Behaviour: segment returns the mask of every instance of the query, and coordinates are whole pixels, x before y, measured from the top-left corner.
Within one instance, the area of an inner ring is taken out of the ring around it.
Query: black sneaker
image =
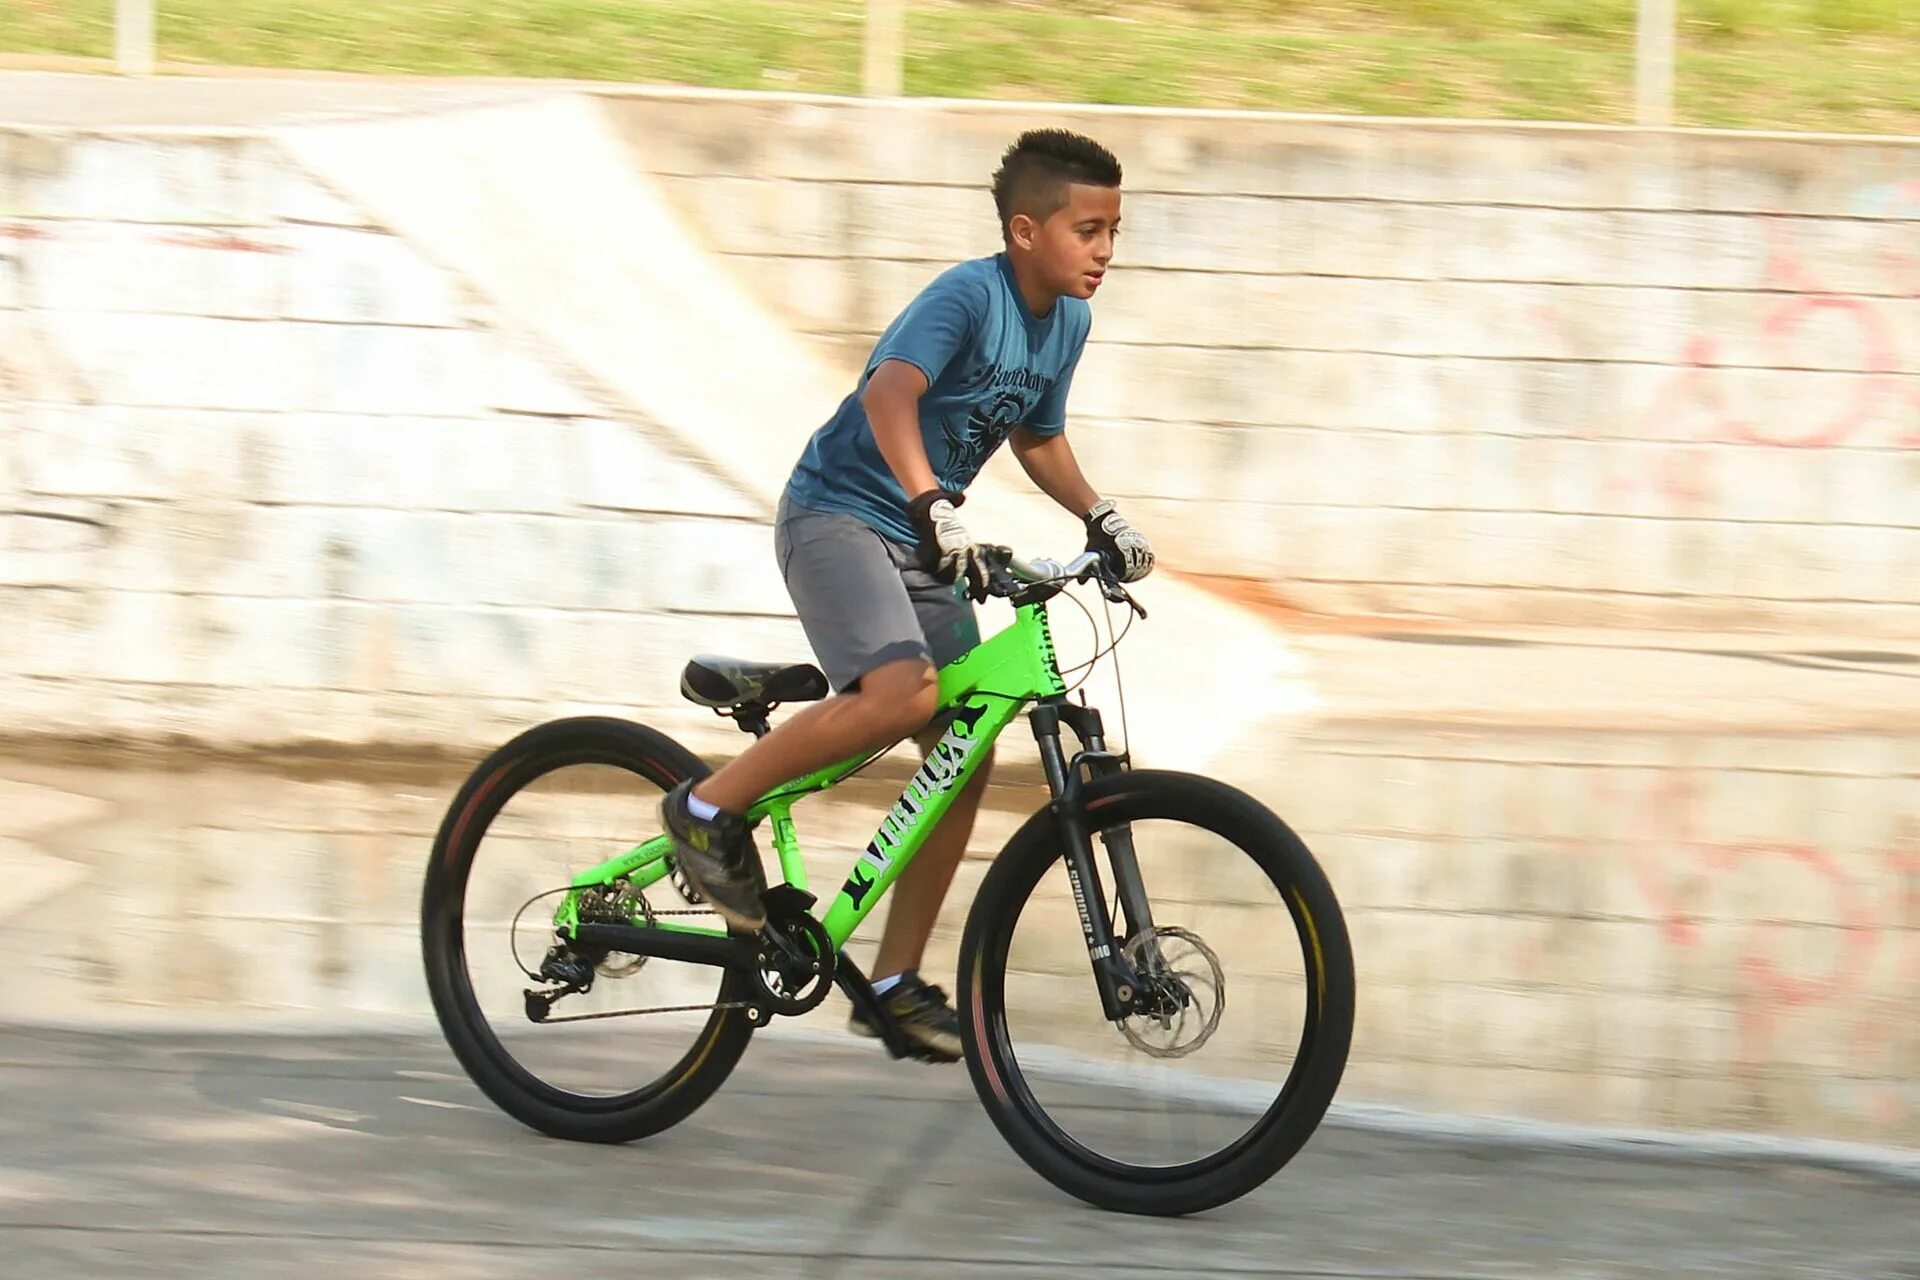
[[[767,917],[761,896],[756,855],[744,819],[723,810],[711,820],[695,817],[686,805],[693,784],[689,781],[677,785],[659,804],[663,828],[673,842],[675,863],[716,912],[737,929],[756,930],[764,926]]]
[[[940,988],[928,984],[911,972],[877,998],[913,1051],[914,1056],[929,1062],[956,1062],[962,1057],[959,1020]],[[882,1032],[855,1006],[848,1028],[858,1034],[879,1038]]]

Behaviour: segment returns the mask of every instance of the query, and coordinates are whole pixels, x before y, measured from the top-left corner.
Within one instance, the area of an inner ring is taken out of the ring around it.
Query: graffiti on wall
[[[1652,401],[1641,412],[1650,435],[1670,446],[1636,461],[1614,466],[1603,489],[1613,499],[1647,494],[1672,515],[1700,515],[1717,497],[1716,446],[1749,445],[1799,449],[1868,448],[1920,449],[1920,376],[1902,372],[1902,354],[1920,350],[1920,327],[1910,303],[1920,296],[1920,180],[1869,188],[1855,201],[1860,214],[1879,221],[1864,265],[1880,278],[1874,293],[1849,293],[1833,287],[1784,222],[1762,218],[1766,252],[1758,279],[1750,333],[1695,332],[1685,337]],[[1836,341],[1852,353],[1846,383],[1825,406],[1796,421],[1771,420],[1738,403],[1733,380],[1748,369],[1811,371],[1824,367],[1813,353]]]
[[[1595,782],[1596,796],[1621,825],[1619,846],[1663,948],[1679,963],[1708,964],[1736,1002],[1739,1066],[1747,1074],[1794,1064],[1805,1043],[1798,1019],[1818,1018],[1850,1056],[1849,1069],[1828,1082],[1841,1108],[1889,1126],[1920,1117],[1920,1092],[1909,1083],[1920,1057],[1920,1030],[1899,1007],[1900,990],[1920,986],[1920,820],[1909,817],[1897,841],[1879,849],[1838,850],[1810,841],[1731,841],[1711,838],[1702,831],[1701,775],[1677,770],[1657,781],[1631,786],[1603,776]],[[1788,919],[1760,907],[1727,914],[1712,903],[1763,902],[1785,890],[1803,905]],[[1708,933],[1717,926],[1731,935],[1712,945]]]

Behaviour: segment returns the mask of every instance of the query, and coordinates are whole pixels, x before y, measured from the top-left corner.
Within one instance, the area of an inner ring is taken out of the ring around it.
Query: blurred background
[[[0,945],[11,1086],[5,1231],[131,1184],[194,1125],[70,1152],[41,1114],[135,1106],[137,1080],[169,1080],[227,1119],[283,1123],[181,1167],[302,1166],[300,1122],[337,1133],[423,1132],[421,1144],[565,1164],[483,1106],[437,1041],[420,974],[416,907],[429,842],[454,788],[486,751],[545,718],[594,711],[653,723],[717,764],[740,736],[676,695],[679,666],[697,651],[805,661],[768,528],[793,457],[851,387],[878,331],[945,265],[999,248],[987,178],[1020,129],[1058,124],[1099,138],[1126,166],[1125,233],[1069,407],[1076,453],[1161,553],[1121,659],[1137,762],[1222,775],[1265,799],[1308,840],[1339,892],[1354,938],[1361,1012],[1323,1185],[1438,1233],[1320,1259],[1553,1274],[1916,1275],[1911,1215],[1826,1167],[1914,1173],[1920,1119],[1920,141],[1920,11],[1894,0],[1159,0],[1153,3],[362,0],[13,0],[0,11]],[[1363,1146],[1403,1130],[1780,1158],[1804,1184],[1660,1165],[1453,1167],[1466,1201],[1393,1201],[1440,1148]],[[1030,745],[1014,732],[928,965],[950,983],[961,918],[993,853],[1045,796]],[[998,458],[968,505],[970,527],[1039,554],[1077,551],[1080,531]],[[821,883],[837,881],[913,763],[896,752],[870,787],[798,811]],[[970,1194],[1033,1226],[1033,1265],[1091,1255],[1060,1203],[991,1199],[1019,1170],[972,1109]],[[505,1258],[344,1245],[289,1261],[514,1274]],[[214,1060],[250,1078],[352,1079],[360,1094],[236,1104]],[[48,1229],[34,1275],[136,1265],[87,1236]],[[694,1122],[715,1167],[756,1178],[751,1143],[707,1111]],[[266,1275],[238,1255],[172,1241],[146,1263]],[[885,1064],[838,1042],[839,997],[806,1024],[857,1080]],[[1279,1245],[1250,1221],[1229,1220],[1244,1271]],[[410,1222],[427,1192],[329,1210]],[[774,1114],[799,1168],[834,1141]],[[1067,655],[1090,656],[1096,633],[1071,609],[1055,619]],[[1225,1076],[1259,1062],[1258,1035],[1222,1038]],[[927,1274],[999,1273],[959,1245]],[[1115,723],[1119,691],[1106,668],[1087,687]],[[809,1050],[786,1048],[780,1080],[810,1080]],[[925,1087],[963,1109],[957,1072]],[[739,1086],[776,1108],[780,1083]]]
[[[296,5],[275,0],[162,0],[149,5],[102,0],[20,0],[0,15],[0,41],[10,53],[79,60],[114,56],[117,11],[156,10],[148,43],[162,62],[201,67],[262,67],[376,73],[553,77],[843,94],[896,84],[917,96],[1618,123],[1635,120],[1637,67],[1651,54],[1656,81],[1674,66],[1676,123],[1714,127],[1907,133],[1920,106],[1910,69],[1920,16],[1897,0],[1160,0],[1094,0],[1069,7],[1026,0],[670,0],[625,4],[601,0],[497,0],[409,5],[346,0]]]

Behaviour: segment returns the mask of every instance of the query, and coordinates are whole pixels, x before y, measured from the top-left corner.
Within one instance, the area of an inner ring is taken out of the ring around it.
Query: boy
[[[1113,156],[1092,140],[1059,129],[1025,132],[1005,154],[992,185],[1005,251],[950,268],[922,291],[879,338],[858,387],[808,442],[786,488],[776,520],[776,554],[806,634],[837,695],[800,711],[697,786],[682,784],[662,801],[662,819],[680,866],[717,912],[738,928],[759,928],[766,919],[748,859],[757,857],[741,815],[765,791],[804,773],[917,734],[924,754],[939,736],[925,731],[937,708],[937,669],[980,642],[971,600],[984,599],[986,563],[955,511],[982,464],[1006,439],[1036,486],[1087,523],[1089,549],[1101,549],[1129,582],[1146,575],[1154,563],[1149,545],[1086,482],[1063,433],[1066,396],[1091,323],[1088,301],[1100,286],[1119,229],[1121,168]],[[984,765],[896,884],[874,971],[874,988],[919,1057],[952,1062],[962,1054],[956,1017],[943,994],[917,975],[926,940],[966,844],[988,773]],[[856,1012],[853,1029],[877,1035]]]

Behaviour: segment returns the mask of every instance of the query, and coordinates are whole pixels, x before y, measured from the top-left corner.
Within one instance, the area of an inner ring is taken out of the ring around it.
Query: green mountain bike
[[[1088,583],[1146,616],[1091,552],[1065,564],[999,559],[990,589],[1015,607],[1015,623],[939,671],[944,734],[897,798],[823,914],[817,914],[791,812],[799,800],[848,783],[873,757],[844,761],[769,792],[748,815],[769,830],[784,882],[765,890],[769,921],[757,934],[730,932],[675,870],[666,838],[632,839],[656,828],[659,794],[709,769],[668,735],[614,718],[565,718],[529,730],[485,759],[457,793],[437,834],[423,892],[422,929],[427,985],[449,1044],[477,1085],[508,1114],[541,1132],[571,1140],[623,1143],[682,1121],[720,1087],[760,1025],[817,1008],[835,986],[878,1025],[895,1057],[909,1052],[845,948],[1016,716],[1027,712],[1051,796],[1000,852],[979,885],[960,940],[957,999],[968,1067],[978,1095],[1006,1142],[1044,1178],[1096,1206],[1144,1214],[1184,1214],[1218,1206],[1259,1186],[1299,1150],[1325,1114],[1345,1067],[1354,1012],[1354,976],[1346,925],[1327,879],[1295,832],[1256,799],[1224,783],[1191,774],[1137,769],[1107,746],[1099,712],[1069,698],[1046,608],[1071,583]],[[682,692],[760,736],[777,704],[824,698],[828,683],[815,667],[696,659],[683,675]]]

